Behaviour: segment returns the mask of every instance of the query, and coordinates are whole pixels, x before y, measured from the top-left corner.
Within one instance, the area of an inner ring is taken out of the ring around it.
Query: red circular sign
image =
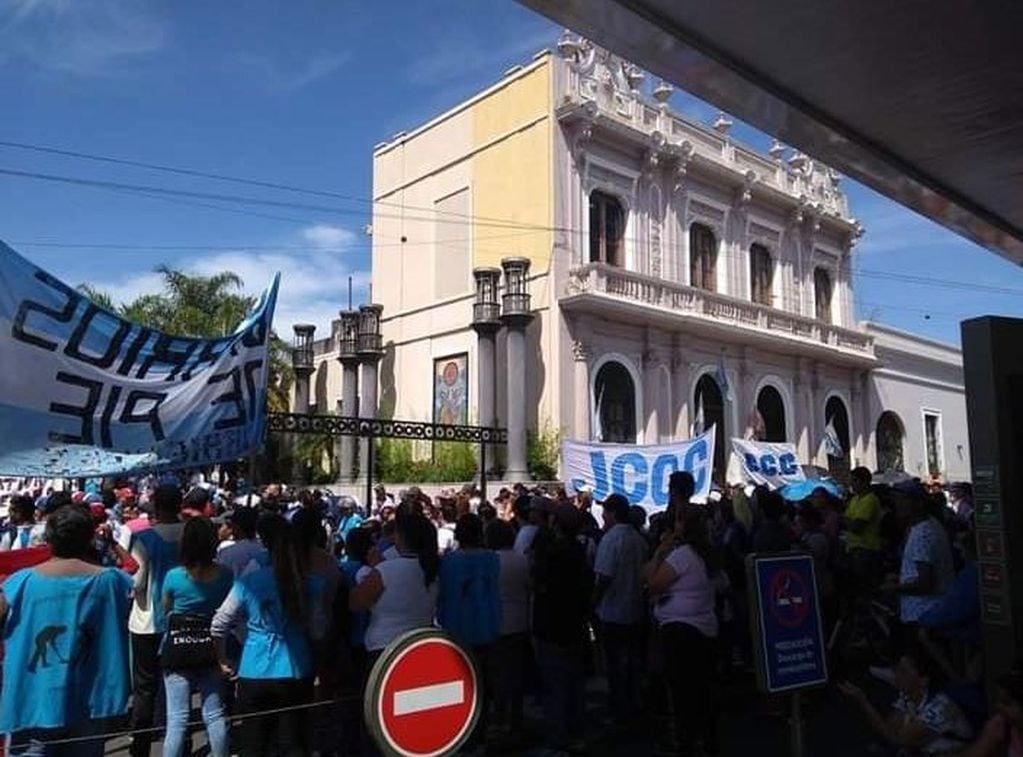
[[[432,757],[453,753],[468,737],[480,712],[478,676],[472,657],[447,635],[433,629],[412,632],[394,641],[374,666],[366,696],[365,708],[367,719],[379,743],[386,750],[403,757]]]
[[[769,587],[769,610],[778,624],[785,628],[795,628],[803,623],[809,613],[809,591],[803,578],[798,572],[785,568],[777,571],[772,578]]]

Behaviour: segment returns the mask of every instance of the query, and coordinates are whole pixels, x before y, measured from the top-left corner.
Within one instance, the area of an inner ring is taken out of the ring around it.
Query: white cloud
[[[21,60],[41,70],[85,77],[113,75],[125,71],[125,66],[164,47],[167,37],[166,27],[160,18],[150,11],[150,4],[131,0],[7,0],[0,8],[0,64],[6,60]]]
[[[224,271],[236,273],[243,280],[243,292],[256,296],[270,284],[275,273],[282,273],[274,326],[282,338],[290,339],[294,323],[311,323],[317,326],[317,337],[330,334],[330,323],[340,309],[347,307],[348,283],[351,276],[356,303],[361,300],[370,280],[370,271],[357,267],[358,256],[355,250],[339,252],[338,247],[349,246],[356,236],[347,229],[324,225],[305,228],[300,234],[301,239],[333,250],[293,251],[235,250],[168,261],[170,267],[194,274],[209,276]],[[160,274],[147,272],[90,282],[96,289],[109,293],[117,303],[127,302],[143,294],[160,292],[164,288]]]
[[[350,52],[331,53],[319,52],[308,59],[295,64],[286,64],[262,54],[242,53],[231,56],[227,63],[228,67],[242,73],[248,78],[256,80],[269,91],[277,93],[286,93],[300,89],[331,75],[349,60]]]
[[[354,243],[357,237],[354,233],[347,229],[341,227],[325,224],[318,224],[302,230],[301,234],[303,239],[319,247],[330,248],[348,247]]]

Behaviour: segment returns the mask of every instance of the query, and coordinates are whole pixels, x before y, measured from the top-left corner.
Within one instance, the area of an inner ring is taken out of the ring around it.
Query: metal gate
[[[347,436],[367,439],[366,480],[366,503],[371,504],[373,494],[374,440],[383,438],[449,442],[471,442],[479,445],[479,482],[482,498],[486,500],[486,488],[487,448],[491,445],[503,445],[507,443],[507,430],[502,428],[465,425],[452,425],[413,421],[382,419],[369,419],[346,416],[272,412],[267,414],[267,428],[269,432],[296,434],[320,434],[338,437]]]

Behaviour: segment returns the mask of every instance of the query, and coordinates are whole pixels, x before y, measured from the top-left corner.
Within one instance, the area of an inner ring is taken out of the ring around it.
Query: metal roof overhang
[[[783,3],[743,0],[519,0],[525,4],[633,62],[936,221],[1019,264],[1023,264],[1023,47],[1018,38],[1023,25],[1023,3],[1013,0],[968,3],[945,0],[862,0],[852,3],[793,0]]]

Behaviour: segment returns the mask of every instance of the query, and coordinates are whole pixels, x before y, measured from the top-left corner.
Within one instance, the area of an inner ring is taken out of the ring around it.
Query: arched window
[[[636,433],[635,389],[631,375],[621,363],[610,361],[600,367],[596,377],[594,391],[596,428],[595,436],[598,441],[617,443],[636,443]]]
[[[690,282],[692,286],[714,292],[716,288],[716,270],[717,240],[712,230],[706,226],[695,222],[690,228],[689,248],[690,254]]]
[[[716,435],[712,478],[719,483],[723,483],[726,472],[725,453],[726,445],[722,442],[726,438],[724,418],[724,402],[721,389],[711,374],[704,374],[697,383],[694,394],[693,427],[694,435],[701,433],[712,426],[716,426]]]
[[[891,411],[884,411],[879,418],[876,427],[877,468],[881,471],[904,471],[903,443],[904,435],[904,425],[896,414]]]
[[[753,244],[750,248],[750,282],[751,300],[755,303],[771,306],[773,302],[773,280],[774,266],[772,257],[767,248],[759,244]]]
[[[786,423],[784,402],[778,390],[772,386],[766,385],[759,391],[757,398],[757,410],[763,420],[764,426],[764,432],[763,441],[772,442],[786,442]]]
[[[817,319],[826,323],[831,323],[832,319],[831,312],[832,290],[832,283],[830,275],[826,269],[818,267],[814,271],[815,315]]]
[[[845,403],[837,396],[832,396],[825,404],[825,429],[833,429],[842,452],[842,456],[835,456],[828,452],[827,457],[827,466],[831,476],[842,482],[846,482],[851,471],[849,420]]]
[[[625,222],[625,213],[618,199],[608,194],[596,190],[590,193],[589,214],[589,246],[590,262],[600,262],[618,266],[624,266],[623,238]]]

